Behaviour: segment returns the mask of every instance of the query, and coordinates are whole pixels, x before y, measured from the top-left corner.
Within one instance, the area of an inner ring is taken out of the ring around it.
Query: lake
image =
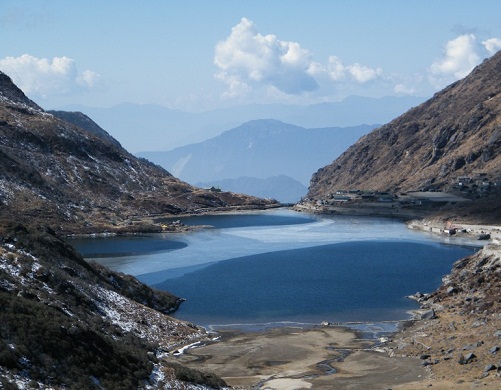
[[[440,285],[442,276],[450,272],[453,261],[475,252],[474,242],[441,238],[410,230],[400,221],[381,218],[338,216],[314,216],[286,210],[275,210],[246,214],[233,214],[193,217],[181,220],[184,224],[210,225],[214,228],[188,233],[74,239],[70,241],[84,256],[117,271],[131,274],[151,286],[168,291],[187,300],[173,316],[208,327],[235,324],[253,326],[271,324],[317,324],[323,321],[336,322],[374,322],[403,320],[409,317],[409,311],[417,308],[417,304],[404,297],[417,292],[431,292]]]

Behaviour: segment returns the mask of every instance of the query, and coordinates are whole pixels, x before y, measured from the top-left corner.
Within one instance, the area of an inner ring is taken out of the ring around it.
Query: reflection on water
[[[77,237],[69,239],[70,244],[76,248],[85,258],[124,257],[148,254],[159,252],[164,252],[181,249],[187,246],[185,242],[173,240],[169,235],[158,235],[150,234],[151,235],[116,236],[94,237],[93,239]]]

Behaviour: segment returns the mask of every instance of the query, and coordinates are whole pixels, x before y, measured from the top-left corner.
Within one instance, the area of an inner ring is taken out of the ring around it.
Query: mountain
[[[338,189],[366,189],[395,192],[399,191],[430,190],[455,191],[475,201],[478,213],[500,209],[499,191],[501,180],[501,51],[475,68],[466,78],[449,86],[425,102],[363,137],[347,150],[332,163],[319,170],[313,175],[308,196],[313,199],[326,199]]]
[[[45,224],[60,232],[132,231],[145,229],[154,214],[177,214],[203,209],[246,207],[265,207],[273,203],[258,198],[228,193],[216,193],[195,188],[179,180],[163,169],[143,159],[139,159],[128,152],[114,139],[83,115],[67,114],[65,118],[85,127],[81,127],[46,112],[26,97],[5,74],[0,73],[0,219],[15,220],[28,225]],[[149,226],[155,230],[159,226]]]
[[[128,150],[134,153],[145,151],[163,151],[213,138],[220,134],[225,130],[236,127],[245,122],[258,119],[271,118],[307,128],[316,128],[337,126],[342,127],[356,126],[365,123],[385,123],[410,108],[422,102],[425,98],[408,96],[374,98],[355,96],[350,96],[339,102],[330,102],[306,106],[277,104],[257,104],[236,106],[197,113],[175,110],[155,104],[144,104],[123,103],[109,108],[100,108],[76,105],[70,105],[58,108],[58,110],[83,112],[102,126]]]
[[[204,188],[214,187],[222,190],[247,194],[263,198],[269,197],[277,200],[283,203],[297,203],[307,192],[308,188],[296,180],[284,175],[280,175],[266,178],[242,177],[234,179],[226,179],[217,181],[196,183],[197,186]]]
[[[225,383],[214,375],[207,375],[163,360],[162,356],[197,340],[207,340],[207,333],[194,325],[173,319],[167,314],[177,309],[182,299],[165,292],[155,291],[130,276],[116,273],[96,264],[86,262],[60,235],[72,233],[127,233],[163,230],[153,220],[155,216],[223,209],[258,208],[277,206],[276,202],[243,195],[198,189],[182,182],[163,169],[126,151],[116,140],[82,113],[48,113],[26,97],[7,75],[0,73],[0,388],[80,388],[84,389],[163,388],[210,389],[226,387]]]
[[[145,152],[137,154],[164,167],[177,176],[190,183],[209,182],[227,179],[233,179],[244,176],[264,179],[273,176],[286,175],[306,185],[314,172],[320,167],[330,162],[361,136],[371,130],[375,126],[364,125],[348,128],[333,128],[307,129],[275,120],[270,119],[251,121],[204,142],[185,146],[166,152]]]
[[[442,278],[442,285],[435,291],[428,294],[419,292],[409,297],[419,302],[421,306],[420,312],[429,315],[427,320],[418,322],[395,337],[396,341],[390,350],[392,354],[396,352],[403,356],[414,356],[421,359],[422,364],[430,366],[434,377],[433,388],[445,389],[454,388],[459,378],[470,386],[481,378],[484,388],[499,389],[499,370],[495,371],[500,365],[499,358],[499,343],[501,336],[501,319],[499,315],[501,308],[501,257],[500,246],[491,243],[473,255],[460,259],[453,264],[451,272]]]
[[[225,383],[213,375],[209,376],[184,367],[170,364],[161,359],[162,354],[175,352],[180,346],[208,339],[205,330],[169,317],[169,313],[177,308],[181,300],[169,293],[153,290],[132,277],[116,273],[96,264],[89,264],[70,246],[50,229],[44,228],[27,229],[15,222],[0,225],[0,389],[36,389],[40,388],[63,389],[111,389],[182,388],[190,389],[221,388]]]
[[[113,143],[117,146],[121,147],[120,143],[115,139],[107,132],[98,125],[90,118],[86,115],[80,112],[76,112],[58,111],[51,110],[47,112],[64,121],[68,122],[72,124],[88,131],[102,139],[109,142]]]

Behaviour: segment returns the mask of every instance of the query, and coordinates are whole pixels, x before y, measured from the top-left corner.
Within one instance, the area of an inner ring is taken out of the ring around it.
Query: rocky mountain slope
[[[363,137],[332,163],[316,172],[312,179],[308,195],[312,201],[304,205],[320,205],[334,211],[392,214],[401,216],[411,208],[416,219],[410,224],[428,232],[455,234],[468,234],[462,223],[468,221],[479,226],[490,225],[483,236],[491,239],[491,243],[475,254],[456,262],[450,274],[444,277],[442,286],[433,293],[417,293],[413,296],[422,306],[421,319],[385,347],[391,355],[418,356],[429,371],[430,377],[417,384],[401,387],[406,389],[437,388],[499,388],[500,366],[499,353],[501,334],[500,304],[501,300],[501,249],[498,237],[501,211],[501,51],[476,68],[465,78],[449,86],[424,103]]]
[[[207,338],[205,331],[192,325],[175,320],[167,315],[179,305],[180,299],[168,293],[153,290],[131,277],[113,272],[103,267],[87,263],[75,250],[48,229],[28,230],[15,222],[0,227],[0,388],[9,389],[25,388],[86,389],[162,388],[168,383],[177,388],[200,388],[180,380],[218,387],[225,385],[220,380],[176,366],[166,365],[159,357],[163,354],[173,352],[181,345]]]
[[[443,278],[443,284],[438,290],[430,294],[417,293],[412,297],[419,301],[426,313],[431,313],[425,321],[421,321],[390,344],[388,350],[393,354],[419,356],[422,360],[422,364],[430,368],[436,381],[432,388],[454,388],[461,383],[470,384],[482,379],[482,386],[493,385],[487,388],[498,388],[501,372],[500,346],[501,342],[501,247],[497,244],[490,244],[476,254],[457,261],[454,265],[451,273]],[[468,385],[463,388],[473,388]]]
[[[28,224],[44,223],[57,231],[74,232],[113,230],[140,230],[146,228],[144,218],[156,214],[178,214],[203,209],[242,207],[266,207],[274,203],[253,197],[226,193],[218,193],[197,189],[179,180],[160,167],[131,155],[103,131],[98,130],[95,125],[90,131],[88,118],[80,118],[80,127],[46,112],[26,97],[5,74],[0,73],[0,219],[13,219]]]
[[[213,376],[203,374],[163,360],[162,355],[173,353],[182,346],[207,337],[206,332],[193,325],[172,319],[168,314],[177,308],[182,300],[168,293],[154,291],[132,277],[116,273],[96,264],[89,264],[59,236],[66,233],[129,232],[162,229],[152,222],[155,216],[221,209],[269,207],[277,204],[250,196],[197,189],[175,178],[163,169],[145,160],[136,158],[121,147],[119,143],[87,117],[78,113],[48,113],[31,101],[14,85],[9,77],[0,72],[0,389],[31,388],[75,389],[174,388],[199,389],[225,387],[224,382]]]
[[[162,166],[178,177],[190,183],[239,178],[243,176],[259,178],[268,178],[272,176],[286,175],[306,185],[314,172],[340,154],[360,137],[376,126],[363,125],[345,128],[335,128],[307,129],[276,120],[266,119],[247,122],[218,136],[203,142],[185,146],[164,152],[146,152],[138,154]]]
[[[57,111],[53,110],[46,111],[47,112],[62,120],[72,124],[88,131],[102,139],[109,142],[113,143],[117,146],[121,147],[120,143],[115,139],[107,132],[98,125],[90,118],[86,115],[80,112]]]
[[[331,164],[321,169],[313,175],[308,196],[314,199],[324,199],[339,189],[354,189],[387,191],[395,193],[399,191],[430,190],[458,191],[472,200],[481,196],[490,200],[484,204],[492,210],[501,205],[498,192],[501,182],[501,51],[476,68],[465,78],[449,86],[422,104],[363,137]]]

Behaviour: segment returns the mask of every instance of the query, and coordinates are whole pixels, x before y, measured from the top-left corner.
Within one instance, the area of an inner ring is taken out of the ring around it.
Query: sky
[[[284,0],[249,1],[229,0],[106,0],[0,0],[0,70],[9,75],[30,98],[47,110],[76,104],[94,107],[110,107],[120,103],[155,104],[185,111],[197,112],[243,104],[260,103],[311,104],[341,100],[350,95],[377,97],[392,95],[412,95],[428,97],[452,82],[465,76],[477,65],[501,48],[501,1],[497,0],[380,0],[318,0],[314,1]]]

